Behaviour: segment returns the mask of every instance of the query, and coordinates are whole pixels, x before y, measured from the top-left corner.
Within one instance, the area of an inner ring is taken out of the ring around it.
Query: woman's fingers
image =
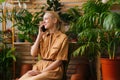
[[[30,74],[32,76],[34,76],[40,74],[40,72],[36,70],[32,70],[27,73]]]

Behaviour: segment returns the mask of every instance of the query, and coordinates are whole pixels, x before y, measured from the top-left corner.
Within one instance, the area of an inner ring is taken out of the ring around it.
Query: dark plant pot
[[[120,68],[120,59],[113,59],[115,60],[106,58],[101,58],[101,62],[102,72],[102,76],[103,80],[120,80],[120,70],[119,72]]]
[[[0,48],[0,53],[2,50],[2,48]]]
[[[3,74],[0,70],[0,79],[2,79],[3,78]]]
[[[22,76],[23,75],[28,71],[32,69],[32,65],[30,64],[22,64],[21,69],[20,75]]]
[[[76,73],[80,74],[86,77],[87,76],[88,76],[90,71],[89,62],[88,60],[83,59],[83,61],[80,62],[82,63],[77,64],[76,67]],[[82,59],[81,59],[81,60],[82,60]]]
[[[18,42],[25,42],[25,40],[23,39],[18,39]]]
[[[78,65],[77,63],[76,66],[75,73],[71,76],[71,80],[89,80],[90,76],[90,71],[89,60],[85,57],[80,57]]]

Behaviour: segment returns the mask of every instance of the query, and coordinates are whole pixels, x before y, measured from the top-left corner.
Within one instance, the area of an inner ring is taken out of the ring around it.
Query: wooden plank
[[[15,54],[23,56],[31,56],[30,52],[16,52]]]
[[[35,62],[33,61],[22,61],[21,63],[33,64],[35,64]]]
[[[20,48],[15,47],[17,52],[26,52],[30,51],[30,48],[24,47],[22,48],[18,47]]]
[[[120,10],[120,5],[118,4],[114,4],[111,8],[112,12],[113,11],[119,12]]]
[[[15,42],[14,45],[23,45],[28,44],[26,45],[31,45],[31,43],[27,42]]]
[[[77,3],[73,4],[68,4],[64,5],[64,8],[63,9],[71,8],[76,6],[81,7],[82,7],[82,3]]]
[[[21,59],[24,60],[31,60],[29,61],[36,59],[34,57],[28,56],[21,56]]]
[[[37,2],[37,0],[32,3],[34,4],[46,4],[46,0],[38,0]]]
[[[88,0],[60,0],[60,2],[86,2]]]

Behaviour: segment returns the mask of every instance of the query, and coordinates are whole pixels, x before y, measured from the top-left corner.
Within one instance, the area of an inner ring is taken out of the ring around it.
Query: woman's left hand
[[[40,74],[40,72],[36,70],[32,70],[27,73],[32,76],[36,76],[36,75]]]

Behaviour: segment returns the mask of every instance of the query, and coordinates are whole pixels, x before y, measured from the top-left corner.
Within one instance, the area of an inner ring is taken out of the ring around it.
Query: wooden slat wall
[[[82,4],[86,2],[88,0],[60,0],[61,4],[63,4],[64,5],[62,11],[66,11],[67,9],[75,6],[79,6],[81,9]],[[36,0],[31,2],[33,3],[29,5],[28,8],[29,8],[31,12],[38,11],[39,11],[41,6],[45,5],[47,0]]]
[[[84,3],[88,0],[60,0],[60,1],[64,6],[62,10],[63,11],[65,11],[70,8],[75,6],[79,6],[81,8],[83,3]],[[47,0],[31,0],[31,2],[29,3],[25,3],[27,4],[27,8],[32,12],[40,11],[41,6],[45,5]],[[120,11],[120,5],[115,4],[112,8],[113,11]],[[15,3],[16,5],[18,4],[16,3]],[[10,1],[12,0],[7,0]]]
[[[24,63],[30,64],[34,64],[36,59],[37,58],[32,57],[30,54],[31,44],[29,43],[24,42],[20,43],[19,44],[18,42],[14,44],[16,49],[15,54],[17,55],[18,59],[20,59],[21,64]]]

